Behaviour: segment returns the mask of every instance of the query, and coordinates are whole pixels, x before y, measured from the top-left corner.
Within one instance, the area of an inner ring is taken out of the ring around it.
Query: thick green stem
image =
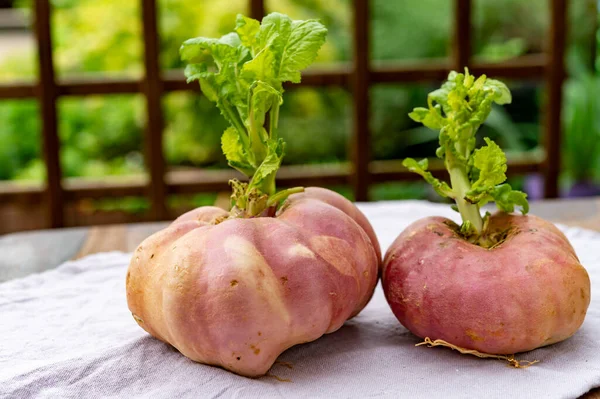
[[[258,188],[261,192],[270,196],[276,194],[276,186],[275,181],[276,175],[276,171],[267,176],[257,187],[253,183],[254,177],[252,178],[248,187],[250,188],[254,187]],[[277,139],[277,130],[279,115],[279,104],[274,104],[269,112],[269,139]],[[259,161],[262,162],[266,155],[266,147],[263,141],[258,141],[260,135],[256,134],[252,138],[252,150]],[[263,126],[255,126],[254,129],[261,129]],[[250,120],[253,121],[252,114]]]
[[[227,102],[223,100],[222,103],[222,109],[236,129],[240,132],[240,134],[243,144],[248,144],[248,136],[246,130],[242,121],[237,111],[233,109],[232,105]]]
[[[272,139],[277,139],[278,137],[278,130],[277,132],[278,127],[279,111],[280,105],[278,104],[274,104],[271,109],[269,113],[269,137]]]
[[[474,229],[477,235],[481,235],[483,228],[483,222],[478,205],[472,204],[465,200],[466,193],[470,190],[471,186],[465,166],[457,162],[453,162],[451,153],[446,155],[446,166],[449,171],[452,189],[455,194],[455,199],[459,212],[464,223],[469,222]]]
[[[283,190],[270,197],[267,203],[268,208],[269,207],[279,203],[284,200],[288,197],[293,194],[302,192],[304,191],[304,187],[295,187],[289,189]]]
[[[220,101],[222,111],[231,122],[235,128],[240,134],[240,137],[242,141],[242,145],[246,148],[250,147],[249,146],[249,137],[243,122],[237,110],[232,107],[225,99]]]
[[[255,160],[258,166],[265,158],[267,153],[266,145],[263,140],[261,133],[262,126],[256,123],[254,119],[253,111],[251,108],[249,117],[250,123],[250,129],[249,133],[251,149],[251,153],[253,153]]]
[[[278,132],[277,130],[278,126],[279,112],[280,104],[274,104],[271,108],[269,112],[269,135],[270,139],[276,140],[278,136]],[[275,194],[276,190],[275,180],[276,176],[276,171],[262,181],[261,185],[258,188],[264,193],[270,196]]]

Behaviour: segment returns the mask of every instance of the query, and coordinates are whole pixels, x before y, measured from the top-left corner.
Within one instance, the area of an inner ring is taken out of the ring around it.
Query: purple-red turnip
[[[576,332],[583,322],[590,300],[590,280],[568,240],[553,224],[538,217],[525,215],[528,210],[526,195],[505,184],[506,156],[494,142],[486,138],[486,144],[476,150],[475,132],[490,112],[492,103],[510,103],[510,93],[503,83],[482,76],[476,80],[467,71],[463,74],[452,72],[444,86],[429,95],[428,108],[416,108],[410,117],[430,128],[440,130],[440,147],[437,152],[449,171],[450,184],[437,179],[427,172],[427,161],[405,160],[405,166],[424,177],[441,195],[454,199],[463,221],[460,226],[446,218],[430,217],[416,221],[400,234],[385,255],[382,276],[382,283],[386,298],[398,320],[411,332],[429,342],[436,341],[464,352],[472,350],[491,355],[503,355],[526,351],[565,340]],[[498,213],[481,216],[479,206],[494,201],[500,209]],[[516,204],[521,207],[523,215],[511,214]]]

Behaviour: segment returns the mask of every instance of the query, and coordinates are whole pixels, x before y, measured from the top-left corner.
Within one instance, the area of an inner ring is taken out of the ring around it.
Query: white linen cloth
[[[366,309],[338,331],[310,343],[297,346],[282,354],[269,374],[291,382],[283,382],[273,377],[253,379],[238,376],[222,369],[192,362],[167,345],[153,338],[137,326],[127,308],[125,296],[125,276],[130,254],[104,253],[60,265],[57,269],[0,284],[0,398],[102,398],[107,397],[140,398],[369,398],[575,398],[600,384],[600,302],[594,294],[584,325],[576,335],[564,342],[516,356],[521,359],[541,361],[526,369],[511,369],[504,361],[466,356],[446,348],[414,347],[420,341],[400,325],[388,307],[380,287]],[[373,224],[384,250],[407,225],[421,217],[432,215],[458,216],[447,207],[414,201],[365,204],[359,205]],[[586,230],[562,227],[591,276],[593,288],[600,285],[600,234]]]

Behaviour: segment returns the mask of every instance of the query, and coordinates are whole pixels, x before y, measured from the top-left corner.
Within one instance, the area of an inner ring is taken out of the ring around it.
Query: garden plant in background
[[[582,72],[567,81],[565,90],[564,113],[563,117],[564,125],[564,144],[563,148],[566,176],[568,189],[567,196],[576,197],[600,195],[600,186],[597,181],[600,158],[600,103],[597,98],[600,87],[600,76],[588,72]]]
[[[142,72],[142,40],[139,3],[110,0],[57,0],[52,2],[55,22],[53,31],[56,71],[62,77],[94,73],[139,77]],[[141,156],[144,122],[143,101],[137,96],[123,95],[118,97],[72,98],[61,100],[59,104],[63,167],[65,176],[81,176],[98,177],[108,175],[139,174],[144,170]],[[293,163],[333,162],[347,160],[346,144],[351,128],[349,95],[345,90],[302,88],[290,93],[281,110],[282,135],[292,150],[284,162]],[[376,61],[439,57],[448,55],[451,9],[433,0],[418,0],[419,7],[403,2],[373,1],[373,57]],[[189,93],[172,93],[165,96],[165,158],[172,167],[190,166],[221,167],[225,165],[219,146],[219,137],[226,125],[205,97]],[[542,49],[539,33],[546,29],[546,1],[538,0],[526,4],[505,0],[500,6],[484,1],[477,8],[475,53],[500,59]],[[420,86],[386,87],[373,88],[374,116],[372,123],[374,159],[391,159],[428,154],[436,138],[414,129],[416,125],[396,117],[398,109],[411,110],[428,89]],[[221,1],[162,0],[158,2],[161,34],[161,65],[164,70],[182,67],[181,61],[169,50],[188,37],[203,35],[217,36],[226,33],[228,21],[247,6],[247,0]],[[0,143],[15,143],[8,146],[0,145],[0,179],[39,180],[43,178],[43,167],[40,159],[38,109],[32,103],[20,101],[0,103]],[[328,24],[330,39],[316,61],[323,63],[350,60],[351,6],[347,0],[325,1],[273,0],[266,3],[269,8],[302,18],[317,17]],[[34,79],[36,73],[34,52],[6,58],[0,65],[0,78],[6,81],[16,79]],[[518,15],[539,15],[525,27],[518,23]],[[506,129],[491,131],[505,146],[514,143],[503,139]],[[25,12],[31,9],[31,0],[16,1]],[[536,104],[529,103],[531,116],[536,116]],[[328,134],[310,135],[305,131],[319,131]],[[516,46],[514,36],[523,38]],[[399,37],[394,42],[386,39],[393,36]],[[405,30],[412,35],[397,35]]]
[[[233,191],[230,212],[211,206],[198,208],[183,215],[167,228],[146,239],[135,251],[128,270],[126,282],[128,306],[139,325],[155,337],[169,343],[192,360],[221,367],[246,376],[264,375],[283,351],[296,344],[312,341],[341,327],[347,319],[359,313],[369,301],[377,283],[381,252],[373,229],[363,214],[349,201],[335,192],[314,187],[276,191],[275,178],[284,155],[285,145],[280,135],[279,116],[284,82],[300,83],[300,72],[313,62],[326,37],[327,29],[317,20],[292,20],[284,14],[270,13],[261,22],[239,15],[234,32],[215,39],[201,37],[187,40],[181,48],[181,58],[188,63],[186,73],[189,82],[198,80],[205,96],[216,105],[229,125],[222,137],[222,148],[229,164],[247,176],[249,182],[231,181]]]
[[[590,280],[568,240],[553,224],[535,216],[525,216],[529,209],[525,193],[513,190],[506,182],[506,157],[498,145],[486,137],[484,146],[476,148],[475,132],[490,113],[492,103],[505,104],[511,101],[510,91],[503,83],[483,76],[476,79],[467,72],[463,73],[451,72],[447,82],[428,96],[428,108],[416,108],[410,115],[412,119],[439,131],[439,146],[436,155],[443,160],[450,177],[450,185],[433,177],[427,170],[427,162],[405,159],[404,166],[424,177],[440,195],[453,199],[462,219],[461,226],[444,217],[429,217],[416,221],[401,233],[385,254],[382,277],[383,289],[394,314],[405,327],[429,344],[445,346],[482,357],[498,357],[508,360],[518,368],[521,364],[510,355],[562,341],[574,334],[583,323],[590,300]],[[493,201],[501,211],[481,217],[480,206]],[[521,208],[523,215],[511,214],[517,206]]]
[[[143,44],[139,2],[119,2],[115,0],[53,0],[53,39],[55,68],[60,78],[105,75],[139,78],[143,71]],[[140,175],[145,173],[142,154],[145,118],[143,97],[139,95],[124,94],[115,96],[96,96],[89,98],[63,98],[58,102],[63,176],[99,178],[109,175]],[[343,88],[299,88],[289,92],[280,111],[281,135],[290,150],[283,162],[289,164],[347,162],[347,142],[352,130],[349,92]],[[441,58],[449,55],[452,14],[451,2],[432,0],[414,0],[399,2],[372,0],[372,64],[423,58]],[[504,0],[493,2],[478,1],[473,3],[473,55],[489,61],[503,60],[520,55],[543,51],[549,18],[547,0]],[[162,97],[165,114],[164,155],[170,171],[192,167],[221,168],[227,165],[220,149],[220,134],[227,126],[206,96],[177,92]],[[397,117],[397,113],[410,111],[431,88],[425,85],[376,85],[371,91],[373,113],[371,123],[373,159],[383,160],[425,156],[435,150],[436,134],[409,120]],[[189,36],[219,36],[228,32],[228,22],[247,7],[247,0],[220,1],[158,0],[161,57],[160,63],[163,70],[178,69],[184,64],[170,50]],[[34,100],[0,101],[0,179],[40,181],[45,177],[41,159],[39,110]],[[534,84],[515,85],[514,105],[503,111],[494,109],[482,131],[509,151],[527,151],[539,145],[539,87]],[[351,61],[351,2],[347,0],[269,0],[266,9],[281,11],[298,19],[319,18],[329,26],[329,39],[317,58],[317,64]],[[34,47],[24,53],[20,52],[0,60],[0,79],[7,82],[37,77]],[[421,182],[390,183],[372,186],[372,199],[423,198],[429,193]],[[587,1],[571,3],[572,44],[587,49],[592,27]],[[16,0],[14,4],[31,17],[32,0]],[[140,211],[148,208],[146,199],[140,199],[132,209]],[[201,196],[191,202],[197,206],[207,199]],[[351,197],[350,190],[340,187],[339,191]],[[125,202],[113,201],[111,208]],[[180,204],[183,198],[171,198]]]

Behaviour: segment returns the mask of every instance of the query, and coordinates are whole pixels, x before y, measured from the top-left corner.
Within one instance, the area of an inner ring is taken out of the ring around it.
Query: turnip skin
[[[294,345],[314,340],[341,327],[345,321],[364,307],[373,293],[377,280],[380,259],[375,249],[379,247],[354,219],[336,207],[315,197],[339,198],[308,188],[305,193],[293,195],[276,218],[230,219],[215,225],[211,221],[229,214],[215,207],[203,207],[183,215],[167,228],[144,241],[135,252],[127,276],[127,297],[129,307],[139,325],[152,335],[172,345],[190,359],[203,363],[221,366],[239,374],[253,377],[265,374],[282,351]]]
[[[289,199],[293,202],[296,199],[308,197],[318,199],[326,203],[339,209],[351,217],[367,234],[374,246],[378,258],[381,258],[381,249],[374,230],[367,218],[353,203],[341,195],[333,191],[319,187],[307,187],[303,193],[291,195]]]
[[[457,346],[491,354],[510,354],[527,351],[564,340],[573,335],[582,324],[590,301],[590,279],[565,236],[553,224],[534,216],[521,216],[499,213],[490,217],[489,231],[511,231],[506,240],[495,248],[486,249],[467,242],[456,233],[456,224],[442,217],[424,218],[412,224],[399,236],[386,253],[383,266],[382,285],[388,302],[399,321],[414,334],[422,338],[441,339]]]

